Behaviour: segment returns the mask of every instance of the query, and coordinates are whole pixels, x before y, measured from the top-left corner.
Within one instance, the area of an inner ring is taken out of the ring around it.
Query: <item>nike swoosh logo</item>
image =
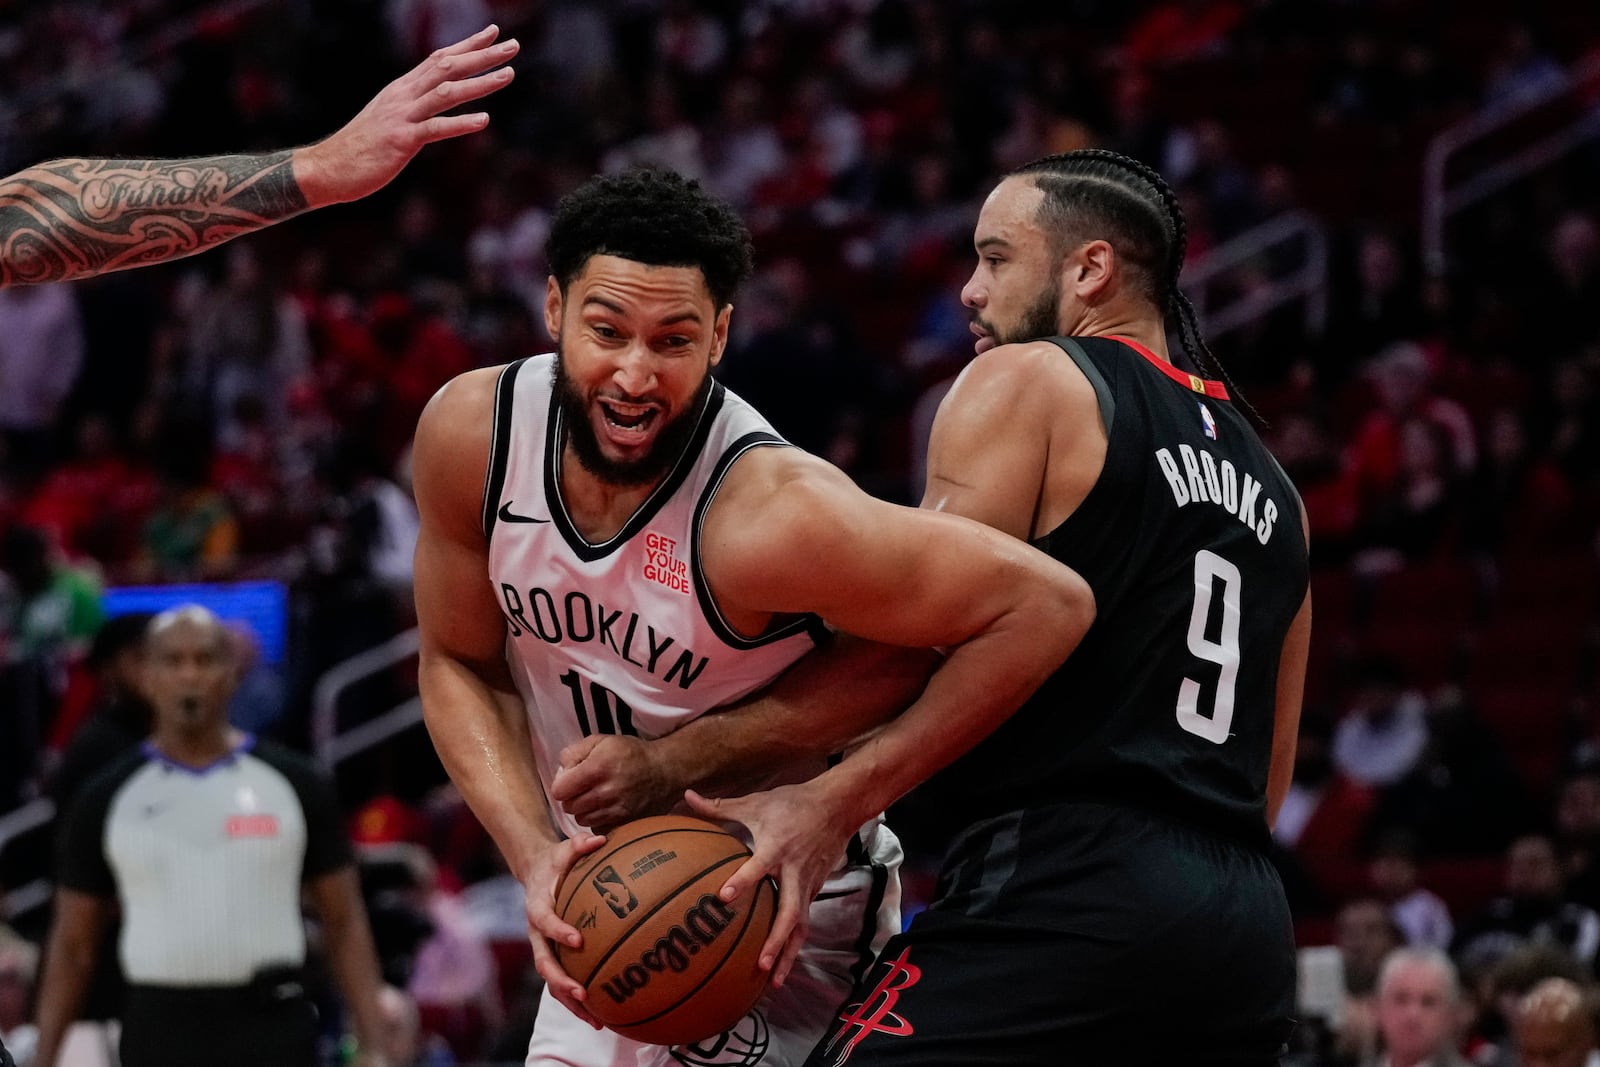
[[[552,520],[541,518],[535,518],[516,514],[510,511],[510,501],[501,505],[497,515],[502,521],[526,523],[547,523]]]

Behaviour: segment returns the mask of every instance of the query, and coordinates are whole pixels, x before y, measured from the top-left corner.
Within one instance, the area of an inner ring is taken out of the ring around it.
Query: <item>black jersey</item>
[[[1297,492],[1220,384],[1186,374],[1140,347],[1108,338],[1054,339],[1066,358],[1074,359],[1094,386],[1109,439],[1104,469],[1077,511],[1034,544],[1081,574],[1095,593],[1098,618],[1073,655],[1003,726],[934,780],[949,799],[944,811],[979,818],[1042,804],[1090,800],[1132,803],[1257,842],[1266,839],[1265,794],[1272,745],[1279,661],[1285,635],[1303,600],[1308,580],[1308,559]]]

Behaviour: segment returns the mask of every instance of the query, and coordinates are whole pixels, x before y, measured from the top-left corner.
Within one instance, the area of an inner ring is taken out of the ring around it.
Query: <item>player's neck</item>
[[[1106,308],[1091,310],[1071,332],[1071,336],[1118,337],[1133,341],[1167,362],[1171,363],[1165,327],[1159,318],[1152,317],[1149,313],[1131,309]]]
[[[564,449],[559,474],[562,502],[579,534],[590,543],[606,542],[619,531],[660,484],[663,478],[641,485],[620,485],[601,478],[587,470],[569,448]]]

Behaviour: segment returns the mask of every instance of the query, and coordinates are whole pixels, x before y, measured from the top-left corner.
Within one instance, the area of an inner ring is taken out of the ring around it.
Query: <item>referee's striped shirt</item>
[[[303,964],[306,950],[300,898],[303,884],[354,862],[332,790],[308,759],[247,735],[235,749],[212,764],[199,769],[172,762],[149,743],[110,766],[87,786],[70,813],[60,853],[59,884],[95,896],[120,899],[123,920],[118,951],[130,983],[172,987],[242,986],[262,967]]]

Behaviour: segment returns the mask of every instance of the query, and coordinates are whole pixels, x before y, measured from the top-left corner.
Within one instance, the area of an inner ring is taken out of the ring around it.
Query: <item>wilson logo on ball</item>
[[[715,942],[739,914],[713,894],[705,894],[685,912],[682,922],[674,926],[635,962],[627,965],[614,977],[602,983],[602,988],[615,1004],[623,1003],[648,984],[653,972],[681,972],[689,966],[690,958]]]

